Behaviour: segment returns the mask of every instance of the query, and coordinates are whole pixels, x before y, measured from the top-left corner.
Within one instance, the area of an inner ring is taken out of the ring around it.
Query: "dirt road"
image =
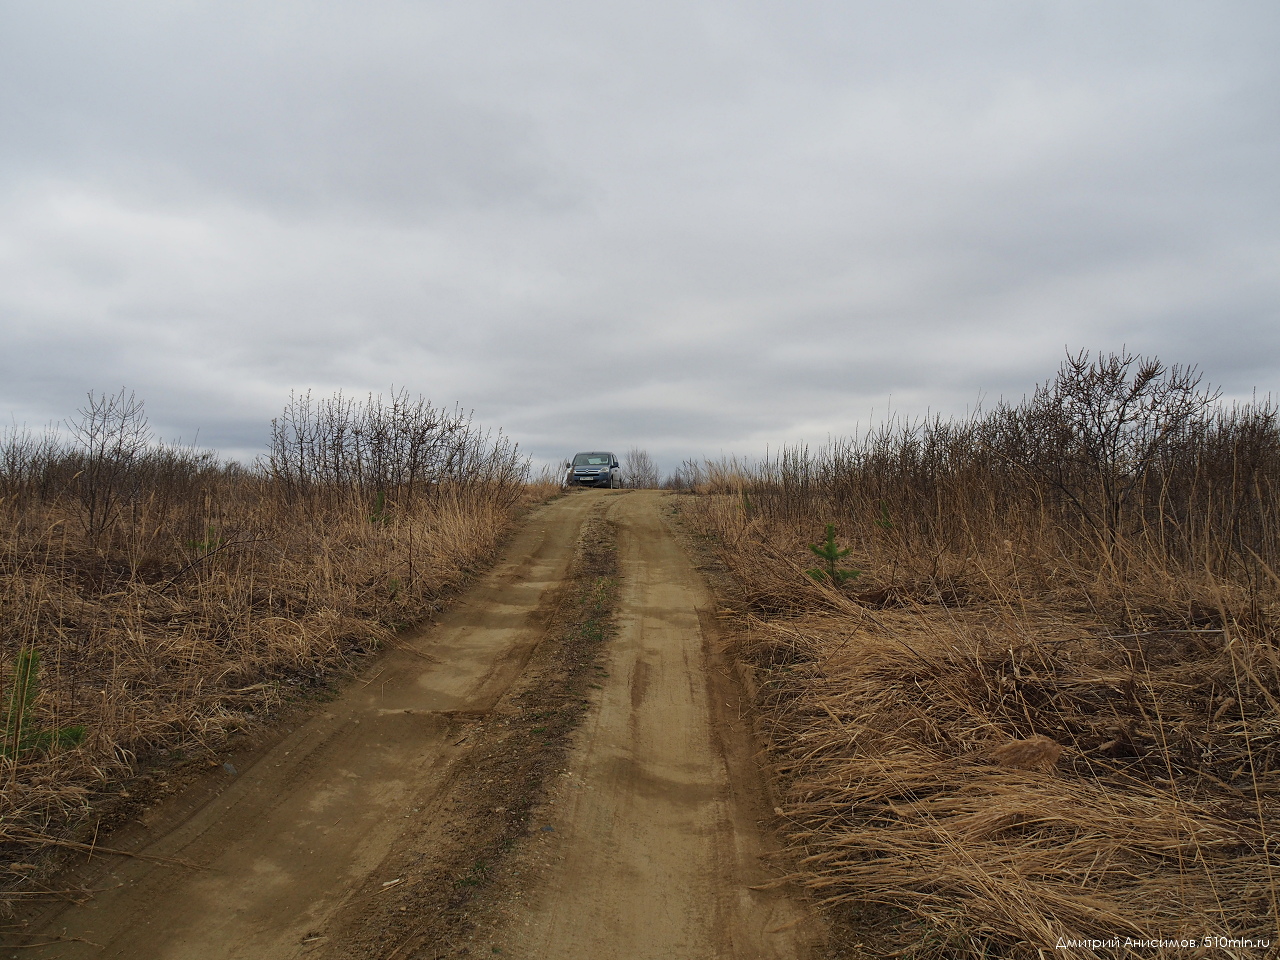
[[[23,957],[126,958],[133,960],[279,960],[303,957],[432,957],[457,955],[463,948],[368,923],[375,908],[385,913],[411,884],[413,864],[457,840],[489,812],[455,798],[465,770],[478,770],[472,726],[513,710],[512,691],[530,682],[538,648],[547,642],[584,518],[601,514],[618,532],[621,583],[616,633],[607,644],[598,686],[557,783],[535,815],[539,827],[508,850],[509,870],[468,930],[468,949],[532,960],[798,958],[809,956],[800,909],[779,892],[751,890],[769,878],[759,859],[767,844],[760,822],[768,812],[733,680],[717,651],[706,589],[663,518],[660,494],[588,492],[567,496],[536,511],[504,552],[504,559],[437,623],[383,655],[337,699],[292,729],[215,771],[110,843],[150,858],[97,858],[67,882],[97,889],[93,900],[46,914],[21,941]],[[405,898],[398,909],[410,931],[423,901]]]

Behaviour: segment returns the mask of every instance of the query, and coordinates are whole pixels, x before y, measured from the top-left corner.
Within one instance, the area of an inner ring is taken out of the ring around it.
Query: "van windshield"
[[[574,466],[602,465],[608,465],[611,460],[611,455],[607,453],[582,453],[575,456],[573,463]]]

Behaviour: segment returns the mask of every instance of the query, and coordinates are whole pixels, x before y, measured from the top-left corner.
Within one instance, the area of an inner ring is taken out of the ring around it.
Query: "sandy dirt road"
[[[13,942],[22,957],[151,960],[277,960],[312,957],[436,957],[457,955],[458,945],[411,938],[354,937],[353,916],[403,877],[403,850],[430,845],[455,830],[447,818],[484,815],[438,802],[468,763],[468,724],[502,710],[550,628],[585,517],[602,514],[616,528],[622,572],[617,629],[605,652],[602,679],[539,823],[547,823],[510,855],[522,864],[518,883],[499,884],[481,933],[495,955],[555,959],[807,958],[800,909],[781,892],[751,890],[769,878],[759,858],[768,845],[761,824],[768,810],[733,681],[716,648],[709,595],[665,521],[659,494],[584,492],[562,498],[535,511],[489,573],[435,624],[384,654],[336,700],[247,755],[239,756],[110,842],[151,859],[99,857],[67,881],[98,891],[90,902],[49,911]]]
[[[717,958],[798,958],[809,955],[798,931],[804,913],[782,893],[752,890],[770,879],[760,863],[766,844],[760,821],[768,812],[736,685],[717,649],[711,596],[663,517],[660,495],[636,492],[609,504],[606,516],[617,525],[622,575],[618,630],[606,658],[607,679],[597,708],[584,725],[550,821],[553,830],[539,837],[552,864],[537,877],[536,888],[509,909],[500,927],[503,954],[533,960],[713,960]]]

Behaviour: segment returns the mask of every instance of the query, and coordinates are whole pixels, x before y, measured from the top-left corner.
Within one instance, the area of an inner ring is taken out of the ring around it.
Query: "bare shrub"
[[[55,465],[64,458],[63,443],[52,425],[39,434],[27,428],[11,426],[0,437],[0,487],[6,496],[17,497],[35,496],[47,497],[53,492],[52,485],[65,486],[72,474],[54,478]]]
[[[479,427],[470,412],[433,406],[429,400],[393,390],[388,398],[371,395],[361,402],[338,394],[316,402],[309,393],[292,396],[282,415],[272,421],[270,452],[266,460],[271,476],[294,496],[322,490],[354,489],[369,497],[380,495],[387,501],[406,505],[417,498],[437,494],[445,485],[513,503],[530,470],[528,462],[508,437]]]
[[[639,489],[657,489],[662,481],[660,471],[656,463],[645,450],[632,447],[623,460],[622,469],[625,485],[630,488]]]
[[[1114,546],[1127,519],[1134,496],[1141,494],[1149,475],[1171,465],[1188,437],[1195,435],[1221,392],[1200,387],[1202,377],[1194,368],[1166,367],[1157,358],[1140,358],[1129,353],[1102,355],[1091,361],[1084,352],[1068,357],[1053,380],[1037,389],[1032,399],[996,420],[1002,430],[993,431],[1005,453],[1037,479],[1067,499],[1098,536]]]
[[[132,393],[122,390],[113,396],[89,394],[86,406],[79,411],[80,418],[67,424],[78,448],[78,469],[71,481],[80,507],[81,521],[90,539],[96,542],[115,521],[122,502],[136,501],[140,491],[137,465],[152,439],[143,403]]]

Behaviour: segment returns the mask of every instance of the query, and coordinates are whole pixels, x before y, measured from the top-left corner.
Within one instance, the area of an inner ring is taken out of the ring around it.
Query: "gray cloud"
[[[1233,397],[1276,391],[1280,161],[1280,14],[1268,3],[865,3],[429,4],[332,0],[318,4],[5,4],[0,46],[0,371],[8,412],[33,424],[70,415],[87,390],[137,389],[159,429],[250,457],[291,389],[384,391],[394,384],[472,408],[548,460],[583,445],[646,446],[665,462],[850,431],[886,410],[962,412],[983,397],[1019,396],[1053,373],[1065,349],[1132,349],[1200,366]]]

